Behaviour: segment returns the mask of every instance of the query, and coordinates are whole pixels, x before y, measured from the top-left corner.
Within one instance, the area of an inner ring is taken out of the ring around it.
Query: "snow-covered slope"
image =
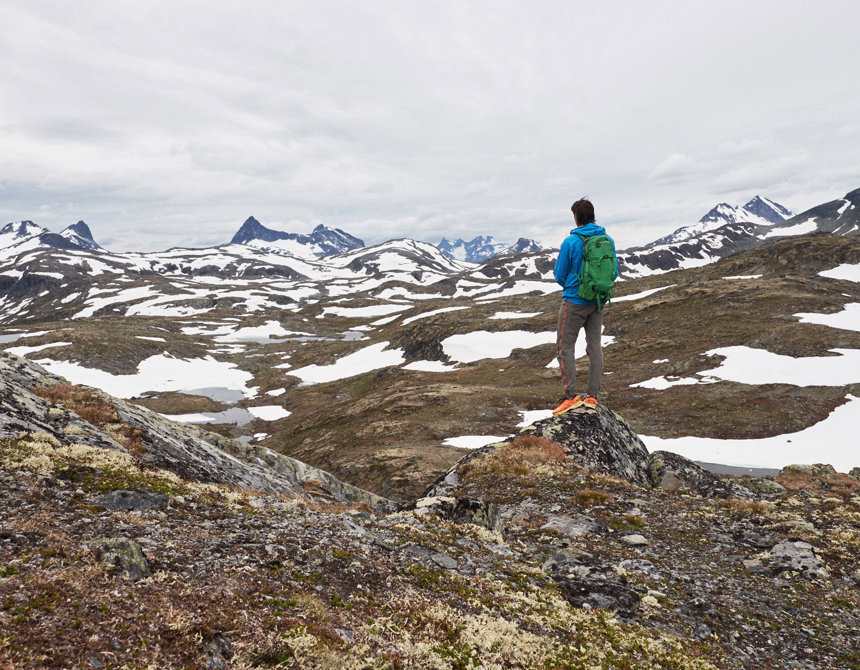
[[[26,250],[39,246],[39,236],[50,231],[30,221],[21,221],[6,224],[0,231],[0,262],[14,257]]]
[[[853,235],[860,234],[860,188],[846,194],[843,198],[819,205],[774,226],[772,230],[768,232],[768,238],[788,236],[816,232],[834,233],[840,235]]]

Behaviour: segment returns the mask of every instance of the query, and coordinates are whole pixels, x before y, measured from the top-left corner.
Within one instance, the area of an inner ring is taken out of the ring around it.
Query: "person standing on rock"
[[[554,416],[581,406],[593,409],[597,407],[597,396],[600,390],[603,365],[601,338],[604,305],[611,297],[612,286],[619,273],[614,241],[607,235],[603,227],[596,225],[593,204],[585,197],[573,203],[571,208],[576,226],[562,243],[554,271],[555,279],[563,288],[557,328],[557,351],[564,391],[564,400],[553,411]],[[584,397],[576,393],[575,345],[580,328],[584,329],[589,366],[588,391]]]

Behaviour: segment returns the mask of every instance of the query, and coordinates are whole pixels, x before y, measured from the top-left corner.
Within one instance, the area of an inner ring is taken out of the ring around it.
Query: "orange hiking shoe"
[[[565,399],[558,407],[554,409],[552,413],[554,416],[561,414],[577,407],[581,406],[584,402],[580,395],[576,395],[573,399]]]
[[[592,396],[586,396],[582,404],[587,408],[592,409],[596,409],[598,402],[596,398]]]

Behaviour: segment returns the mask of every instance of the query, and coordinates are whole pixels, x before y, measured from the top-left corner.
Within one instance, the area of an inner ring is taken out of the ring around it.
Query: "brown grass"
[[[546,438],[530,435],[521,435],[510,442],[481,458],[476,459],[465,466],[463,473],[464,478],[481,473],[493,472],[491,473],[526,475],[535,467],[556,462],[563,461],[566,455],[564,448],[560,445]]]
[[[34,393],[44,399],[61,406],[75,413],[82,419],[96,427],[103,430],[132,453],[139,455],[146,451],[143,441],[144,434],[140,430],[128,425],[122,421],[115,407],[102,397],[80,386],[63,383],[34,389]]]
[[[582,489],[576,493],[576,499],[581,503],[585,505],[604,504],[612,500],[612,495],[605,491],[594,489]]]
[[[764,517],[768,515],[770,510],[769,506],[762,502],[738,499],[723,499],[715,501],[717,507],[727,512],[732,516],[736,518],[747,518]]]

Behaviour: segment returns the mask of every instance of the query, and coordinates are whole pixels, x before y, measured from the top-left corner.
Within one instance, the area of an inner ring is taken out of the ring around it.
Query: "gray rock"
[[[756,548],[763,549],[773,547],[776,541],[774,536],[770,534],[759,533],[754,531],[745,531],[741,537],[741,541]]]
[[[93,503],[111,511],[128,511],[132,510],[143,511],[167,509],[168,503],[168,495],[148,489],[132,489],[128,490],[116,490],[93,498]]]
[[[434,514],[440,518],[460,523],[470,523],[503,533],[503,525],[498,508],[495,504],[466,498],[449,496],[434,496],[421,498],[416,501],[404,505],[400,508],[406,511],[413,510],[421,512]]]
[[[569,548],[568,550],[555,552],[552,556],[545,561],[542,566],[543,571],[551,575],[564,576],[574,574],[582,577],[586,576],[590,573],[591,567],[596,566],[596,561],[592,555],[584,551],[573,548]]]
[[[560,592],[571,605],[578,607],[583,607],[587,606],[610,610],[616,610],[622,616],[631,617],[640,600],[640,595],[628,586],[626,580],[618,575],[612,568],[604,567],[589,570],[585,576],[570,577],[564,576],[554,578]]]
[[[432,561],[441,567],[452,570],[456,569],[458,565],[457,561],[451,557],[441,552],[438,552],[431,555],[430,557]]]
[[[755,573],[763,573],[775,576],[787,571],[794,571],[813,578],[827,579],[829,575],[825,565],[815,554],[812,545],[799,540],[786,540],[775,545],[772,549],[744,562],[748,570]]]
[[[145,452],[139,457],[144,465],[166,469],[189,481],[224,484],[238,488],[269,492],[300,499],[317,498],[344,503],[364,503],[380,509],[395,509],[391,501],[343,482],[329,473],[258,445],[245,445],[195,426],[172,421],[156,413],[124,400],[112,397],[92,387],[89,392],[103,398],[115,408],[121,420],[144,435]],[[67,383],[64,379],[48,372],[32,361],[0,351],[0,438],[15,438],[23,431],[33,431],[50,435],[65,444],[71,441],[90,446],[127,453],[126,449],[103,431],[32,392],[40,385]],[[50,418],[62,414],[63,421],[57,421]]]
[[[628,559],[621,561],[617,566],[627,572],[636,572],[654,578],[660,578],[660,571],[654,565],[651,561],[644,559]]]
[[[816,476],[829,477],[837,474],[835,468],[829,464],[818,463],[816,464],[793,464],[786,466],[780,471],[780,475],[786,474],[794,472],[794,473],[812,475]]]
[[[706,497],[731,498],[754,498],[752,492],[740,485],[733,482],[726,482],[689,459],[674,453],[665,451],[655,451],[649,455],[648,464],[649,481],[651,486],[662,488],[667,490],[690,489]]]
[[[541,528],[542,529],[556,530],[572,538],[577,538],[590,533],[599,532],[603,528],[600,523],[585,517],[551,516]]]
[[[219,635],[205,645],[205,649],[207,670],[225,670],[228,666],[227,662],[232,655],[231,650],[232,644],[230,640]]]
[[[860,467],[853,467],[847,474],[852,478],[860,480]]]
[[[648,465],[648,452],[638,435],[623,419],[600,404],[596,411],[576,410],[536,422],[522,429],[520,433],[507,439],[472,451],[428,487],[425,496],[446,496],[456,490],[457,474],[466,464],[511,442],[521,435],[534,435],[546,438],[561,445],[569,458],[586,469],[605,474],[619,477],[644,486],[649,486]]]
[[[750,478],[744,480],[742,485],[756,494],[767,498],[774,497],[784,494],[787,490],[784,486],[770,478]]]
[[[150,575],[150,569],[139,545],[132,540],[125,538],[106,538],[94,542],[91,547],[100,560],[113,566],[115,571],[126,576],[132,581],[137,581]]]
[[[620,538],[619,541],[627,545],[632,546],[644,546],[648,544],[648,540],[644,536],[640,534],[630,534]]]

